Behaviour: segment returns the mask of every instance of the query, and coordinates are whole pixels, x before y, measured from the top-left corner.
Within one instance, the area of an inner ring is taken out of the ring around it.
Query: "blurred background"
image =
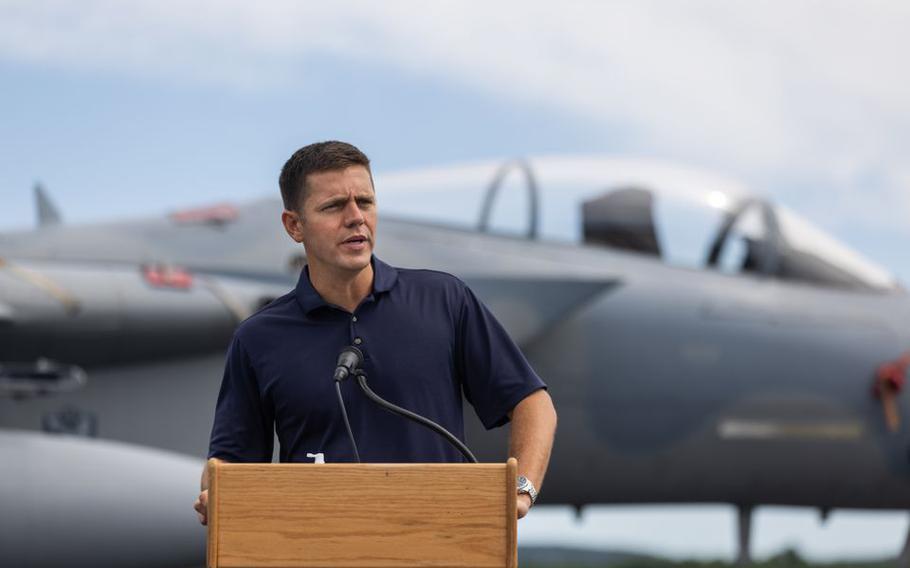
[[[910,6],[901,2],[466,2],[334,2],[330,3],[209,1],[7,1],[0,3],[0,192],[0,231],[32,228],[36,222],[31,186],[43,183],[69,224],[157,215],[180,209],[277,195],[277,172],[294,149],[316,140],[339,139],[355,143],[371,157],[376,172],[532,156],[603,155],[665,160],[722,174],[790,208],[910,283],[910,83],[905,58],[910,51]],[[729,507],[605,507],[588,507],[580,517],[570,508],[541,507],[520,525],[521,544],[644,551],[673,558],[731,559],[735,552],[735,512]],[[834,512],[824,524],[815,510],[759,508],[753,550],[758,559],[791,548],[814,560],[892,556],[900,550],[908,528],[905,512]]]

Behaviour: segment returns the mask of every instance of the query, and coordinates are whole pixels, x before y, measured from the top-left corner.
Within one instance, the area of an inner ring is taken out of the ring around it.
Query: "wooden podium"
[[[389,568],[393,567],[476,568],[515,568],[517,564],[516,460],[512,458],[505,464],[236,464],[209,460],[208,537],[208,567],[300,567]]]

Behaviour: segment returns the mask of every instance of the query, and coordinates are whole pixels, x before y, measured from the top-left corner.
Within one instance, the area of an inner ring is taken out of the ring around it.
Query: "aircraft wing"
[[[512,338],[520,346],[526,345],[543,332],[574,313],[583,309],[590,300],[620,284],[618,279],[577,280],[556,278],[484,277],[467,277],[466,281],[508,330]]]

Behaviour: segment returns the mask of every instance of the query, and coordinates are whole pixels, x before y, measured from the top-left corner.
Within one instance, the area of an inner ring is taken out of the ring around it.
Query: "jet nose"
[[[87,567],[180,566],[203,565],[205,561],[205,532],[196,519],[192,504],[198,493],[199,479],[203,465],[202,461],[172,453],[114,442],[25,432],[1,431],[0,436],[0,499],[3,509],[0,519],[0,565],[46,567],[52,566]]]

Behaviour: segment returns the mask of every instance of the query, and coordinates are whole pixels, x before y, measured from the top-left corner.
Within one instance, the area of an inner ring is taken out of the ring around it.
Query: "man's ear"
[[[303,240],[303,232],[301,228],[301,225],[303,221],[301,217],[298,213],[284,209],[281,216],[282,223],[288,235],[296,242],[301,243]]]

